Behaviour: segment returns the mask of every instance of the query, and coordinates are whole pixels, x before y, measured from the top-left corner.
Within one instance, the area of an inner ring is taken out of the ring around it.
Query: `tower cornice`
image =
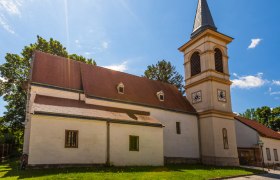
[[[227,44],[231,43],[234,38],[231,37],[216,31],[210,30],[212,29],[208,29],[206,30],[202,33],[195,37],[196,38],[191,39],[186,43],[179,48],[177,49],[181,52],[184,52],[186,49],[187,48],[195,43],[201,39],[207,37],[207,36],[211,36],[217,39],[219,39],[223,41]]]

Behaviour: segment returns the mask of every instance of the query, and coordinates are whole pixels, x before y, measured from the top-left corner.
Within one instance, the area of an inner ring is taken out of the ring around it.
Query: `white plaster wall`
[[[152,117],[156,118],[158,120],[165,126],[163,134],[164,138],[164,157],[173,157],[196,158],[200,158],[199,149],[198,124],[197,116],[192,114],[188,114],[169,111],[153,108],[122,103],[93,99],[86,98],[86,103],[90,104],[94,104],[104,106],[116,107],[121,108],[138,110],[150,112]],[[181,122],[181,134],[179,135],[176,134],[176,122]]]
[[[235,120],[235,126],[237,141],[237,147],[245,148],[256,147],[254,146],[258,143],[259,135],[255,130],[251,128],[237,120]]]
[[[270,138],[260,137],[260,140],[264,143],[263,148],[264,162],[267,163],[280,163],[280,140],[272,139]],[[271,161],[268,161],[267,157],[266,148],[269,148],[270,150],[271,157]],[[273,149],[277,149],[278,157],[278,161],[275,160]]]
[[[163,155],[163,129],[158,127],[154,127],[131,125],[120,124],[110,123],[110,162],[112,165],[123,166],[161,166],[164,164]],[[129,151],[129,135],[139,136],[139,151]]]
[[[129,109],[144,111],[150,112],[152,117],[158,120],[165,126],[163,134],[164,138],[164,156],[169,157],[199,158],[199,146],[198,127],[197,116],[192,114],[181,113],[163,110],[155,108],[151,108],[143,106],[121,103],[109,101],[95,99],[85,98],[85,102],[89,104],[93,104],[97,105]],[[79,99],[79,93],[76,93],[59,90],[56,90],[48,88],[33,86],[32,88],[32,92],[38,94],[49,96],[64,98],[75,99]],[[179,135],[176,134],[176,122],[181,122],[181,134]]]
[[[159,120],[164,126],[164,157],[174,157],[195,158],[200,158],[199,146],[198,127],[198,123],[197,116],[177,113],[173,112],[169,112],[161,110],[151,110],[151,115]],[[177,134],[176,129],[176,122],[180,122],[181,130],[181,134]]]
[[[106,122],[87,120],[82,120],[69,118],[46,116],[32,115],[31,120],[32,125],[31,126],[30,142],[29,151],[29,164],[33,165],[40,164],[104,164],[106,159]],[[65,130],[79,130],[78,148],[65,148]]]

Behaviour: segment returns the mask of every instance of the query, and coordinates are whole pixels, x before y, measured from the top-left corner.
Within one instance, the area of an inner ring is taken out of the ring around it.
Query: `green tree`
[[[175,66],[172,66],[170,62],[164,60],[160,61],[157,61],[159,62],[155,65],[149,65],[143,75],[149,79],[155,80],[171,84],[176,86],[181,93],[184,94],[183,76],[179,74],[176,70]]]
[[[256,111],[254,108],[250,108],[252,109],[248,109],[243,113],[239,115],[241,116],[249,119],[256,120],[257,120]]]
[[[264,125],[268,127],[269,127],[269,122],[271,119],[272,114],[271,113],[271,108],[267,106],[264,106],[256,109],[256,114],[258,122],[259,122]]]
[[[0,80],[0,96],[3,96],[3,99],[7,102],[6,111],[4,114],[2,121],[2,126],[9,127],[11,132],[15,132],[22,136],[23,124],[25,120],[25,116],[26,96],[27,94],[25,86],[29,75],[30,69],[30,64],[34,50],[37,50],[55,55],[73,59],[74,60],[84,62],[88,64],[97,65],[93,59],[88,59],[82,56],[74,54],[69,54],[64,46],[58,41],[51,38],[47,40],[37,35],[37,41],[34,43],[24,47],[20,54],[15,54],[7,53],[5,57],[5,63],[0,66],[0,77],[2,77]]]
[[[277,108],[273,108],[272,111],[272,118],[269,122],[270,126],[273,130],[278,131],[280,132],[280,107],[275,107]]]

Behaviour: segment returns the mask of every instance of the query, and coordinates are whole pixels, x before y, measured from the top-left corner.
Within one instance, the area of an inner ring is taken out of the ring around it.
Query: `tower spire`
[[[207,0],[198,0],[198,4],[197,8],[196,15],[193,28],[193,33],[192,31],[191,38],[192,38],[201,32],[207,29],[211,29],[215,31],[217,31],[217,27],[216,27],[213,19],[208,5]]]

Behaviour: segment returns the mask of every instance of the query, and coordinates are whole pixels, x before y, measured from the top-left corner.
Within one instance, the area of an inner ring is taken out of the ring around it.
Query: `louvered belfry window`
[[[191,76],[194,76],[200,73],[201,73],[201,67],[200,56],[198,52],[195,52],[191,57],[191,61],[190,59],[191,65]]]
[[[223,57],[222,53],[220,49],[216,48],[215,51],[215,70],[219,72],[223,73]]]

